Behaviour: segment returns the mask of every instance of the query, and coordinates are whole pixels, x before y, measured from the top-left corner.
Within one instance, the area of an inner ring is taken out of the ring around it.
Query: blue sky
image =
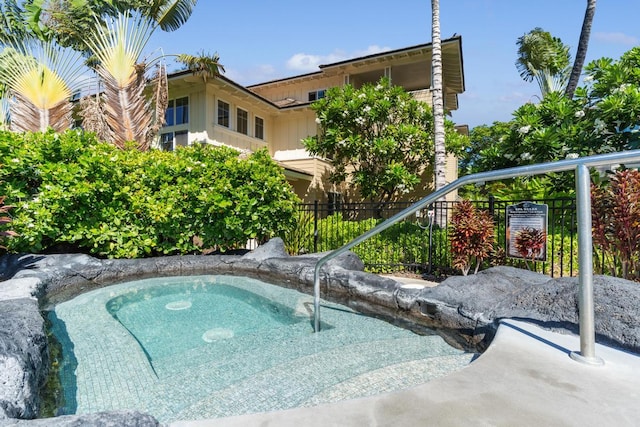
[[[225,76],[241,84],[246,85],[315,71],[319,65],[392,49],[431,42],[431,2],[427,0],[403,0],[394,2],[374,0],[325,0],[321,2],[301,2],[297,0],[273,0],[238,2],[222,2],[211,0],[199,0],[193,15],[183,27],[172,33],[156,32],[148,44],[149,50],[160,48],[167,54],[180,53],[217,52],[226,70]],[[466,91],[459,98],[460,108],[451,115],[454,122],[474,126],[509,120],[513,111],[525,102],[536,101],[539,91],[536,83],[526,83],[520,77],[515,65],[517,54],[516,39],[538,26],[570,45],[573,58],[577,46],[587,0],[441,0],[441,38],[447,38],[456,33],[462,37]],[[616,59],[633,47],[640,45],[640,0],[600,0],[597,5],[586,62],[605,56]]]

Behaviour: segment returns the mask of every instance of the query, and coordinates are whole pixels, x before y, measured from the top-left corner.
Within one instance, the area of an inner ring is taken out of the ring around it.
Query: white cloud
[[[278,77],[277,71],[274,66],[268,64],[264,64],[244,70],[232,68],[227,68],[225,73],[223,75],[228,78],[239,84],[246,85],[272,80]]]
[[[636,37],[632,36],[619,32],[607,32],[609,33],[601,32],[596,32],[593,36],[595,40],[601,41],[603,42],[617,44],[633,46],[639,44],[640,40]]]
[[[318,70],[319,65],[328,64],[350,59],[374,54],[390,50],[388,47],[381,47],[376,45],[372,45],[363,50],[347,53],[341,50],[337,50],[327,55],[317,55],[302,53],[294,54],[286,63],[287,70],[288,69],[300,72],[310,72]]]

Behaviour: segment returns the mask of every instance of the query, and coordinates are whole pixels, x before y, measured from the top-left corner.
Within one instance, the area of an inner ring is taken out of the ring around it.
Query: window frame
[[[308,92],[308,102],[313,102],[323,98],[326,96],[326,89],[319,89],[317,90]]]
[[[249,112],[242,108],[236,106],[236,131],[241,134],[248,135],[249,127]]]
[[[264,140],[265,124],[265,122],[263,118],[259,116],[254,116],[254,137],[261,140]]]
[[[180,130],[176,131],[165,132],[160,134],[160,147],[162,151],[166,151],[171,152],[176,150],[177,146],[181,146],[185,147],[189,145],[188,138],[188,130]],[[177,141],[180,140],[180,143]]]
[[[184,97],[176,98],[168,100],[166,111],[165,109],[165,122],[164,127],[168,127],[189,124],[189,96]],[[180,105],[177,104],[180,102]]]
[[[217,117],[216,124],[230,129],[230,103],[218,98],[216,108],[217,113]],[[226,107],[226,109],[221,109],[221,104],[224,104]],[[226,115],[221,115],[221,112],[223,112],[226,111]],[[226,120],[226,124],[222,122]]]

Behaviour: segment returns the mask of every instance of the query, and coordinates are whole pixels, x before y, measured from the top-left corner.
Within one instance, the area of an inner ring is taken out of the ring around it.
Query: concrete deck
[[[605,361],[604,366],[589,366],[570,359],[569,352],[580,350],[579,337],[550,332],[526,323],[509,320],[503,321],[489,349],[469,366],[453,374],[404,391],[326,405],[277,412],[208,420],[173,422],[170,427],[238,427],[261,426],[295,427],[330,426],[545,426],[640,426],[640,356],[596,344],[596,355]]]

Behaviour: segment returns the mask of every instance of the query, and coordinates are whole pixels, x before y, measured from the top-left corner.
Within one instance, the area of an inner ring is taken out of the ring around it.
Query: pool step
[[[376,394],[409,387],[428,381],[466,366],[474,356],[451,349],[438,337],[416,337],[392,339],[346,345],[326,349],[318,353],[304,355],[289,361],[261,370],[254,370],[239,358],[226,367],[234,370],[248,368],[244,378],[223,388],[210,391],[197,402],[184,407],[174,414],[175,419],[189,419],[237,415],[252,412],[269,411],[329,402]],[[197,380],[204,380],[208,376],[204,372]],[[172,411],[179,410],[175,406]]]

